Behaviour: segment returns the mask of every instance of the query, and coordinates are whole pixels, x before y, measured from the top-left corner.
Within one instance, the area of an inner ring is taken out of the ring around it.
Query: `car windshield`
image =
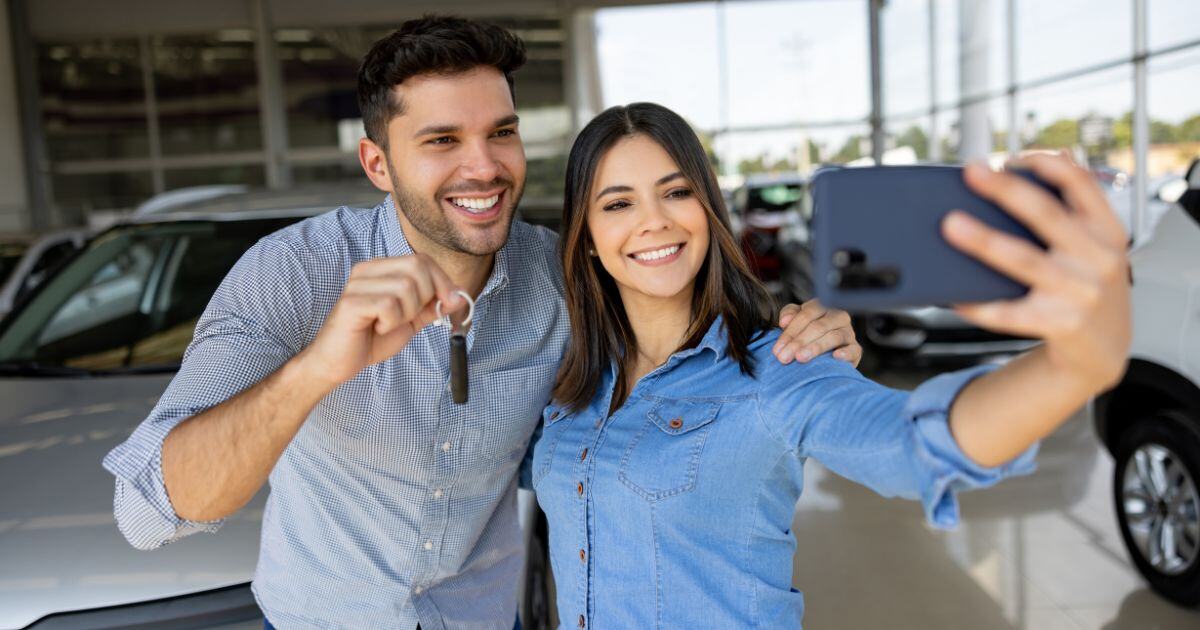
[[[19,262],[24,251],[25,246],[17,244],[10,244],[0,243],[0,286],[3,286]]]
[[[747,208],[752,211],[781,212],[799,208],[799,204],[803,200],[805,192],[803,184],[777,184],[751,188],[749,192]]]
[[[11,315],[0,335],[0,367],[6,372],[85,374],[177,369],[199,317],[222,279],[244,252],[260,238],[291,223],[295,218],[245,221],[188,221],[116,227],[95,239],[84,250]]]

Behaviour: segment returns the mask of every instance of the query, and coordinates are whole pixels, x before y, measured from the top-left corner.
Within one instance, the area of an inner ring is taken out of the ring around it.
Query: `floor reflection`
[[[1127,558],[1117,527],[1111,499],[1112,460],[1094,438],[1089,417],[1082,411],[1043,443],[1036,474],[1008,481],[995,488],[961,495],[962,523],[956,531],[942,532],[926,526],[917,503],[884,499],[855,484],[835,476],[815,462],[808,463],[805,493],[798,505],[793,526],[798,542],[794,563],[794,585],[806,593],[806,630],[873,628],[907,629],[1038,630],[1200,629],[1200,611],[1182,610],[1150,592]],[[910,371],[877,377],[890,385],[908,388],[924,379],[924,373]]]

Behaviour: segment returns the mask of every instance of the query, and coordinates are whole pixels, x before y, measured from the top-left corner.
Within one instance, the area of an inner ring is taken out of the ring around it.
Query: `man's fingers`
[[[779,326],[784,330],[772,350],[780,360],[786,362],[792,360],[790,355],[785,361],[779,354],[781,350],[795,339],[817,320],[825,316],[828,310],[814,299],[800,305],[792,304],[785,305],[781,311]]]
[[[786,328],[796,315],[800,313],[802,309],[799,305],[789,303],[781,309],[779,319],[779,328]]]
[[[838,349],[833,354],[834,357],[847,362],[857,368],[863,356],[863,349],[861,345],[856,342]]]

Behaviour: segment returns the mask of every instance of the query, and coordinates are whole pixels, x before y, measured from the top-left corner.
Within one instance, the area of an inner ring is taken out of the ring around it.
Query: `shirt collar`
[[[398,217],[399,210],[396,206],[392,195],[388,194],[383,204],[384,239],[386,255],[390,257],[410,255],[415,253],[405,236]],[[512,246],[512,228],[510,224],[510,234],[505,244],[494,256],[493,270],[482,292],[481,297],[506,286],[508,279],[508,266],[509,250]]]

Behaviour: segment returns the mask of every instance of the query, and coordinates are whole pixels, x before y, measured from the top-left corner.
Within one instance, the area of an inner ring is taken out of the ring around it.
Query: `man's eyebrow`
[[[414,133],[414,137],[419,137],[427,135],[437,135],[457,133],[461,131],[461,126],[450,124],[436,124],[427,126]]]
[[[499,119],[495,122],[494,127],[498,128],[508,126],[515,124],[519,122],[519,116],[515,113]]]
[[[615,185],[604,188],[596,196],[597,200],[607,194],[618,192],[630,192],[634,189],[627,185]],[[655,182],[655,186],[660,186],[675,179],[684,177],[680,170],[660,178]]]

